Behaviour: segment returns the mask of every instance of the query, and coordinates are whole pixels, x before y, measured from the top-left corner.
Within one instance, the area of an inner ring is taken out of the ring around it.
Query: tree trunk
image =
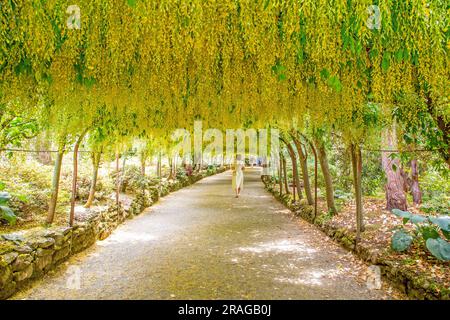
[[[355,192],[356,214],[356,238],[359,242],[361,232],[365,231],[364,230],[363,215],[362,190],[361,179],[362,167],[362,163],[361,150],[359,145],[351,144],[351,157],[352,163],[353,181]]]
[[[288,184],[287,175],[287,171],[286,158],[283,156],[282,160],[283,164],[283,176],[284,186],[287,194],[290,194],[290,192]]]
[[[299,159],[300,165],[302,171],[303,183],[306,196],[309,205],[313,205],[314,203],[310,182],[308,171],[307,162],[307,156],[305,151],[304,153],[301,143],[298,138],[293,135],[292,136],[293,140],[299,155]]]
[[[73,155],[73,175],[72,180],[71,201],[70,205],[69,224],[71,226],[73,226],[75,210],[75,203],[77,188],[78,163],[78,155],[79,147],[87,131],[88,130],[84,130],[84,131],[79,137],[76,142],[74,146]]]
[[[119,190],[121,190],[123,186],[123,182],[125,177],[125,172],[126,164],[127,152],[124,152],[123,157],[122,166],[122,170],[120,175],[119,186]],[[124,192],[126,191],[124,190],[123,190]]]
[[[177,169],[178,157],[176,154],[173,160],[173,178],[176,179],[177,177]]]
[[[298,168],[296,158],[295,152],[292,146],[285,140],[281,138],[279,139],[287,146],[289,154],[291,159],[293,171],[293,177],[296,190],[297,188],[297,193],[299,200],[303,198],[303,196],[301,190]]]
[[[119,171],[120,167],[119,162],[120,164],[120,156],[119,152],[116,152],[116,157],[115,161],[116,167],[116,203],[117,207],[119,205],[120,191],[120,173]]]
[[[169,156],[168,158],[169,166],[169,175],[168,180],[174,179],[173,178],[173,161],[172,157]]]
[[[52,191],[50,200],[49,205],[48,213],[46,223],[50,224],[53,222],[56,209],[57,202],[59,189],[60,176],[61,172],[62,161],[64,153],[64,148],[65,147],[61,146],[58,151],[55,162],[52,181]]]
[[[363,209],[364,211],[363,204],[362,182],[362,153],[361,148],[359,145],[356,150],[357,175],[358,185],[359,183],[358,194],[358,199],[357,204],[359,215],[358,214],[359,220],[359,224],[361,232],[365,232],[365,227],[363,215]]]
[[[161,150],[158,154],[157,165],[157,175],[160,180],[161,178],[162,174],[161,170],[162,172],[161,158],[162,158],[161,154]]]
[[[421,204],[422,200],[422,193],[420,189],[418,175],[418,168],[417,159],[413,159],[411,162],[411,193],[413,197],[413,202],[416,206],[417,205]]]
[[[144,177],[146,173],[146,156],[142,154],[141,155],[140,159],[141,169],[141,173]]]
[[[407,206],[406,197],[404,189],[404,181],[400,171],[400,162],[398,158],[391,158],[391,152],[382,151],[382,164],[387,180],[385,187],[386,197],[386,209],[390,210],[394,209],[407,210]],[[397,149],[397,142],[395,124],[390,128],[386,128],[383,133],[383,145],[389,150]]]
[[[317,217],[318,201],[318,194],[317,196],[318,190],[318,158],[316,149],[313,144],[309,141],[308,141],[313,152],[314,156],[314,217],[313,219],[314,223]]]
[[[279,157],[279,187],[279,191],[280,197],[283,193],[282,182],[283,169],[282,160],[282,155],[280,152]]]
[[[314,138],[314,142],[317,153],[317,155],[325,183],[326,194],[326,198],[328,210],[329,213],[333,215],[337,212],[335,205],[334,198],[334,190],[331,173],[329,168],[327,156],[324,144],[319,138]]]
[[[400,170],[400,175],[402,176],[403,182],[403,189],[405,193],[407,193],[411,190],[412,180],[409,176],[407,172],[402,167],[398,170]]]
[[[88,198],[85,205],[83,206],[86,208],[90,208],[95,198],[95,194],[98,175],[99,163],[100,165],[101,152],[97,152],[92,154],[92,161],[93,167],[92,176],[92,180],[91,184]]]

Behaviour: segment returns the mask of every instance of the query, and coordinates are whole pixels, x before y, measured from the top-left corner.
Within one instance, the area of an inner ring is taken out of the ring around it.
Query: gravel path
[[[370,299],[391,298],[391,289],[384,285],[381,290],[368,290],[363,277],[367,267],[306,222],[295,217],[264,190],[257,169],[246,169],[244,190],[240,199],[234,199],[231,187],[231,173],[227,172],[204,179],[193,185],[171,194],[139,216],[123,224],[107,240],[101,241],[83,253],[76,255],[29,289],[16,295],[14,299]]]

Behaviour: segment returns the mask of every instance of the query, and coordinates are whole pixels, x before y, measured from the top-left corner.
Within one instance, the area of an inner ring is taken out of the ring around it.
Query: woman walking
[[[236,194],[236,198],[238,198],[242,189],[243,189],[244,176],[243,171],[245,167],[240,155],[237,155],[235,160],[234,162],[232,174],[233,174],[232,179],[232,187]]]

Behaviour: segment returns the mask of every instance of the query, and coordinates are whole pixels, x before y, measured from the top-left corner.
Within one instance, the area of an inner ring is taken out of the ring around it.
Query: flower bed
[[[365,215],[366,229],[360,241],[356,244],[354,225],[354,208],[350,204],[334,217],[330,216],[318,209],[318,217],[314,220],[314,209],[304,200],[294,203],[289,195],[280,196],[276,186],[268,180],[263,180],[266,188],[277,199],[297,215],[315,225],[326,234],[347,249],[353,252],[361,259],[371,264],[379,266],[384,277],[392,282],[392,284],[413,299],[437,299],[446,300],[450,299],[450,263],[437,260],[428,253],[419,245],[414,245],[408,253],[397,253],[390,249],[390,241],[393,228],[401,222],[394,215],[380,209],[379,205],[368,203]]]

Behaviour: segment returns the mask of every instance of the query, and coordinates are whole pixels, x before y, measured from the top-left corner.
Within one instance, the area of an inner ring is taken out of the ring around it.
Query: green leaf
[[[418,227],[418,231],[419,231],[425,241],[431,238],[434,239],[435,239],[439,238],[439,234],[435,227],[428,225],[424,226]]]
[[[395,58],[397,62],[401,62],[403,58],[403,51],[404,50],[400,49],[399,50],[395,52]]]
[[[383,54],[382,63],[382,67],[383,71],[387,71],[389,69],[391,56],[390,52],[386,52]]]
[[[25,203],[28,203],[28,199],[27,195],[23,194],[18,194],[20,195],[15,195],[16,198],[21,201]]]
[[[52,84],[53,82],[53,76],[52,78],[51,74],[49,74],[45,73],[42,78],[45,81],[49,84]]]
[[[6,205],[9,201],[11,198],[10,194],[7,192],[0,192],[0,205]]]
[[[406,61],[408,61],[410,57],[408,49],[405,48],[403,51],[403,59]]]
[[[329,86],[336,90],[338,92],[340,92],[342,89],[342,85],[339,79],[335,76],[331,76],[328,80],[327,82]]]
[[[360,90],[363,86],[361,82],[361,81],[358,80],[357,82],[357,86]]]
[[[322,69],[320,73],[321,78],[325,80],[329,78],[330,74],[328,70],[326,69]]]
[[[429,217],[429,220],[434,224],[440,227],[441,230],[448,232],[450,232],[450,216],[440,216],[438,217]]]
[[[136,4],[137,0],[127,0],[127,2],[129,6],[134,8],[135,6],[136,8]]]
[[[442,232],[446,238],[446,239],[450,240],[450,232],[448,232],[444,230],[442,230]]]
[[[416,224],[425,222],[426,220],[427,222],[427,218],[425,217],[424,216],[411,214],[411,215],[410,219],[412,223]]]
[[[297,62],[298,64],[302,64],[304,61],[304,54],[302,49],[300,49],[297,53]]]
[[[397,216],[403,218],[408,218],[408,220],[411,216],[411,213],[407,211],[403,211],[399,209],[392,209],[391,212]]]
[[[394,233],[394,234],[391,240],[391,248],[397,252],[401,252],[407,250],[413,242],[413,238],[410,234],[403,230],[399,230]]]
[[[16,216],[12,210],[9,207],[5,206],[0,206],[0,218],[6,220],[10,225],[14,225],[16,222],[17,217]]]
[[[406,132],[403,136],[404,140],[407,144],[409,144],[413,142],[413,138],[408,134]]]
[[[356,45],[356,52],[359,56],[361,54],[363,47],[360,41],[358,41]]]
[[[401,156],[397,153],[391,153],[389,156],[390,159],[399,159],[400,157]]]
[[[84,83],[88,88],[92,88],[92,86],[96,83],[96,79],[92,77],[88,77],[84,79]]]
[[[450,243],[446,241],[441,238],[433,239],[431,238],[426,241],[426,246],[433,256],[440,260],[446,261],[450,261]]]
[[[25,58],[20,61],[20,63],[15,67],[15,71],[16,75],[25,74],[31,74],[32,72],[32,64],[30,59],[26,58]]]
[[[423,223],[423,222],[427,221],[427,217],[426,217],[419,215],[415,215],[407,211],[403,211],[399,209],[392,209],[392,213],[399,217],[403,219],[403,224],[405,224],[409,221],[410,221],[415,224]]]
[[[379,53],[377,49],[371,49],[369,53],[369,57],[372,59],[373,59],[379,55]]]

